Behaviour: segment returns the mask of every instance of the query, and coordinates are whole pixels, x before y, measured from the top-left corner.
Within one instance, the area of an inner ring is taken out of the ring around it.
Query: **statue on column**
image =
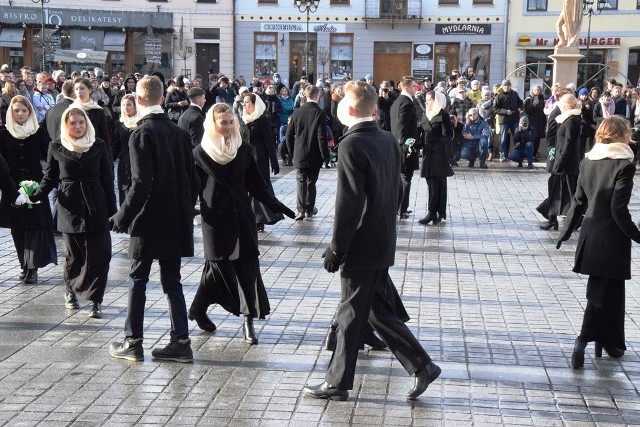
[[[556,28],[559,41],[557,46],[576,46],[577,43],[582,21],[582,0],[564,0],[561,12],[556,23]]]

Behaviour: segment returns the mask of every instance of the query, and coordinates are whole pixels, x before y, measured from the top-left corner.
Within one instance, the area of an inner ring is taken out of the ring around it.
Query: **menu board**
[[[160,38],[153,36],[147,36],[144,44],[146,63],[149,64],[161,64],[162,43]]]
[[[45,61],[50,62],[54,61],[54,56],[55,58],[56,51],[61,49],[61,38],[59,34],[51,34],[50,39],[45,41],[47,45],[45,55]]]

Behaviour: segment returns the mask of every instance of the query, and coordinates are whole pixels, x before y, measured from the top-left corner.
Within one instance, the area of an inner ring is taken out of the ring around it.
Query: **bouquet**
[[[404,144],[404,149],[406,153],[407,158],[408,157],[413,153],[414,149],[413,147],[416,141],[414,138],[407,138]]]
[[[19,188],[18,192],[24,195],[27,199],[26,205],[28,209],[32,209],[32,205],[40,203],[41,202],[31,202],[29,199],[30,196],[34,194],[39,187],[39,183],[37,181],[29,180],[24,180],[19,183]]]

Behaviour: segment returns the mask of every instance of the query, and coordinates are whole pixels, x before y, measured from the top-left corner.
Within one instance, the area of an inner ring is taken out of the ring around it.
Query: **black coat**
[[[280,202],[271,194],[259,171],[251,152],[251,146],[243,143],[239,147],[236,157],[225,165],[217,164],[199,145],[193,150],[193,154],[201,184],[200,193],[204,255],[205,259],[214,261],[225,260],[234,260],[259,256],[255,214],[251,208],[249,196],[254,197],[274,211],[279,211]]]
[[[532,126],[536,131],[536,135],[539,139],[545,137],[546,123],[546,117],[544,113],[544,108],[545,102],[543,94],[537,96],[538,104],[534,106],[535,95],[531,95],[525,99],[523,106],[525,115],[528,117],[530,126]]]
[[[421,171],[421,177],[427,178],[452,176],[453,172],[449,163],[447,152],[447,146],[450,142],[453,136],[453,131],[449,114],[442,109],[439,113],[430,120],[424,115],[421,124],[424,131],[424,136],[423,159]]]
[[[594,103],[590,100],[585,101],[581,101],[582,106],[581,109],[581,118],[582,122],[581,133],[582,137],[595,137],[595,129],[596,123],[594,119]]]
[[[205,115],[202,109],[195,105],[190,105],[188,109],[181,115],[178,121],[178,126],[188,132],[190,136],[192,147],[194,148],[201,142],[204,131],[204,125]]]
[[[44,121],[43,125],[45,126],[49,134],[50,140],[55,140],[61,138],[61,121],[62,115],[67,108],[73,103],[73,100],[67,98],[63,98],[58,102],[46,112]]]
[[[15,139],[6,128],[0,129],[0,155],[5,159],[8,166],[13,184],[12,192],[4,193],[0,203],[0,227],[9,228],[39,228],[52,225],[52,218],[50,208],[48,203],[33,205],[30,210],[26,204],[16,209],[12,205],[16,198],[19,183],[24,180],[32,180],[40,182],[43,177],[41,162],[47,160],[47,153],[50,139],[45,126],[41,126],[36,133],[24,139]]]
[[[104,111],[104,107],[97,109],[91,109],[85,110],[85,112],[89,118],[94,128],[96,138],[102,139],[105,143],[109,143],[109,138],[107,122],[106,116]]]
[[[131,136],[129,143],[132,179],[132,184],[124,202],[114,217],[114,222],[120,227],[128,230],[130,235],[129,256],[135,259],[170,259],[193,256],[194,251],[193,230],[193,209],[196,201],[199,185],[194,163],[189,135],[170,121],[166,114],[149,114],[142,118]]]
[[[183,106],[177,105],[181,102],[185,101],[190,102],[186,91],[182,91],[175,89],[167,94],[165,102],[164,107],[167,111],[169,115],[172,119],[177,121],[178,117],[175,117],[175,114],[181,115],[189,108],[189,104]]]
[[[286,132],[287,147],[293,159],[293,163],[296,168],[320,168],[324,161],[329,161],[329,155],[327,138],[326,115],[315,102],[307,102],[292,113],[290,123]]]
[[[377,106],[378,104],[378,111],[379,119],[378,124],[380,128],[387,131],[391,131],[391,124],[390,115],[391,107],[395,99],[390,96],[386,98],[379,96]]]
[[[270,121],[265,113],[256,120],[246,125],[249,130],[249,142],[253,150],[253,156],[264,179],[269,180],[271,168],[279,172],[279,165],[275,145],[270,136],[272,131]]]
[[[58,186],[57,209],[57,229],[64,233],[88,233],[103,232],[109,229],[108,218],[116,212],[116,202],[114,188],[113,165],[111,159],[111,154],[104,141],[97,139],[90,149],[79,157],[76,153],[69,151],[57,140],[52,142],[49,147],[46,167],[40,187],[30,199],[34,201],[41,201],[44,205],[48,203],[47,194],[54,188]]]
[[[509,124],[518,123],[520,115],[518,110],[523,108],[523,103],[518,94],[513,89],[508,92],[504,92],[496,97],[496,100],[494,106],[494,111],[498,116],[499,124]],[[510,110],[512,113],[508,115],[507,110]]]
[[[579,172],[579,167],[581,159],[580,144],[580,139],[582,123],[580,115],[572,115],[562,122],[558,127],[556,143],[556,154],[553,169],[553,173],[561,175],[569,175],[578,176]]]
[[[129,149],[129,140],[133,130],[126,127],[120,121],[116,121],[114,139],[112,147],[113,159],[118,159],[118,168],[117,172],[118,188],[119,191],[125,191],[129,189],[131,185],[131,167]]]
[[[640,243],[640,231],[634,223],[627,208],[632,194],[635,166],[630,161],[622,159],[614,160],[610,159],[594,160],[586,159],[581,163],[577,186],[572,205],[567,215],[564,227],[560,234],[560,239],[566,239],[577,225],[580,218],[584,215],[577,244],[573,271],[577,273],[621,279],[631,279],[631,240]]]
[[[360,122],[349,128],[341,141],[338,149],[339,155],[336,199],[332,242],[331,247],[333,251],[346,254],[344,270],[374,270],[386,268],[394,264],[396,244],[396,228],[397,210],[403,195],[400,170],[400,155],[395,138],[388,132],[379,129],[374,121]]]
[[[412,99],[404,95],[400,95],[393,103],[390,110],[390,117],[391,131],[399,147],[404,151],[404,145],[407,139],[412,138],[415,140],[416,148],[420,147],[418,123],[415,106]],[[419,165],[418,149],[414,149],[412,153],[407,156],[405,151],[401,158],[401,169],[402,173],[409,174],[418,169]]]

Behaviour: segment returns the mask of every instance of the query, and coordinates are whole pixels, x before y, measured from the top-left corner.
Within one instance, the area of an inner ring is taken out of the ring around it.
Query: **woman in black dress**
[[[422,118],[421,124],[424,134],[423,161],[421,171],[421,177],[425,177],[428,185],[428,214],[418,222],[426,226],[432,221],[434,225],[446,218],[447,190],[447,177],[452,176],[453,172],[447,156],[447,145],[451,143],[453,132],[450,116],[444,109],[446,105],[446,97],[441,92],[431,91],[426,94],[426,114]]]
[[[625,280],[631,279],[631,240],[640,243],[640,231],[632,220],[628,207],[632,193],[636,168],[633,162],[634,154],[629,145],[631,141],[631,129],[626,118],[613,115],[603,120],[596,133],[594,146],[581,163],[577,186],[557,247],[571,236],[572,231],[581,223],[575,256],[574,272],[589,275],[586,294],[587,298],[580,335],[576,339],[572,356],[572,368],[577,369],[583,367],[585,348],[589,342],[595,341],[595,357],[601,357],[603,347],[610,357],[622,357],[626,349],[624,329],[625,307]]]
[[[10,228],[22,271],[18,277],[28,284],[38,283],[37,269],[52,263],[57,264],[57,255],[52,228],[53,222],[48,203],[24,204],[17,209],[11,206],[15,199],[14,195],[9,195],[0,201],[0,227]],[[50,139],[46,128],[38,126],[37,117],[31,104],[24,96],[18,95],[11,100],[8,111],[6,127],[0,130],[0,154],[7,161],[16,192],[21,181],[35,181],[39,183],[43,177],[41,161],[46,160],[47,152]]]
[[[131,134],[136,127],[139,119],[134,95],[127,94],[122,97],[120,108],[120,117],[115,126],[113,146],[113,158],[118,160],[117,176],[119,203],[121,206],[126,196],[131,184],[131,168],[128,142]]]
[[[271,194],[274,194],[270,179],[270,170],[276,176],[279,172],[279,167],[274,140],[271,138],[272,132],[270,120],[265,112],[266,107],[261,98],[252,93],[247,93],[243,99],[243,110],[242,119],[249,131],[249,142],[252,148],[253,156],[257,164],[263,179],[266,183]],[[251,203],[256,219],[258,232],[263,232],[265,223],[271,225],[284,219],[283,213],[271,211],[267,206],[252,198]]]
[[[249,194],[275,212],[281,212],[293,219],[296,214],[275,198],[264,180],[252,154],[252,146],[242,142],[237,118],[228,104],[220,103],[215,105],[207,112],[202,142],[193,150],[196,168],[201,180],[200,200],[205,264],[200,284],[188,313],[189,319],[195,320],[201,329],[212,332],[217,328],[207,315],[209,305],[218,303],[227,311],[237,316],[242,313],[244,317],[244,340],[251,344],[257,344],[253,323],[254,318],[264,319],[270,310],[268,298],[260,272],[256,220],[250,201]]]
[[[95,136],[103,141],[107,144],[109,144],[109,136],[106,116],[103,107],[93,100],[91,96],[93,89],[89,79],[85,78],[77,78],[74,82],[74,92],[76,96],[73,106],[84,110],[91,122],[95,131]]]
[[[66,286],[65,306],[70,309],[78,309],[77,292],[90,301],[89,317],[98,318],[102,317],[102,306],[111,256],[111,239],[108,219],[117,212],[113,182],[113,166],[110,153],[104,141],[96,137],[92,124],[84,110],[73,105],[63,113],[61,120],[61,138],[50,143],[44,177],[38,189],[30,199],[36,201],[47,200],[47,194],[59,184],[57,203],[58,218],[57,229],[62,232],[65,243],[64,281]]]

